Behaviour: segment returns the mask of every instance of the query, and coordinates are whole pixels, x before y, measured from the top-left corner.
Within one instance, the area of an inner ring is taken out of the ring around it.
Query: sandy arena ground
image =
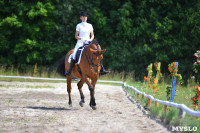
[[[65,83],[54,83],[12,82],[8,82],[0,81],[0,133],[41,133],[45,132],[52,133],[72,133],[76,132],[91,133],[101,132],[110,133],[163,133],[170,132],[164,127],[155,121],[150,119],[139,109],[137,105],[132,103],[125,95],[125,93],[120,86],[103,85],[97,84],[95,96],[97,105],[97,110],[92,110],[89,106],[89,101],[90,97],[88,87],[84,84],[83,91],[85,98],[86,103],[84,107],[79,106],[80,97],[79,92],[75,83],[72,84],[72,101],[73,107],[71,108],[68,107],[68,98]]]

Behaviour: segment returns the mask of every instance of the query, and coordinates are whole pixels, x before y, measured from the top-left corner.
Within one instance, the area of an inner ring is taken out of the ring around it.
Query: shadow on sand
[[[35,107],[30,106],[26,107],[26,108],[38,110],[45,110],[50,111],[48,110],[56,111],[60,111],[69,110],[67,111],[72,110],[79,110],[76,108],[71,108],[73,107],[69,108],[63,108],[49,107]]]

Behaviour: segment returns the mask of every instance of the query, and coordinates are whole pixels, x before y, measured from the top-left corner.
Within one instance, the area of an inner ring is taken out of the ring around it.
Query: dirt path
[[[134,104],[129,101],[124,92],[120,86],[100,85],[96,86],[96,95],[97,110],[92,110],[89,106],[89,98],[90,98],[88,89],[86,85],[84,85],[83,90],[85,97],[86,102],[84,107],[79,106],[80,97],[79,92],[75,84],[72,85],[72,99],[73,107],[71,108],[68,107],[68,99],[66,91],[66,83],[38,83],[8,82],[4,82],[0,81],[0,133],[9,132],[23,133],[24,132],[28,133],[37,132],[37,133],[44,132],[52,133],[63,132],[71,133],[74,132],[89,132],[93,133],[100,132],[104,132],[108,133],[113,132],[128,133],[126,132],[143,133],[164,133],[168,132],[166,128],[152,120],[146,117],[138,107]]]

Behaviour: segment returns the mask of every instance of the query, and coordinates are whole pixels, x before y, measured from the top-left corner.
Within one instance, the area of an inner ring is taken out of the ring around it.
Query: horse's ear
[[[100,51],[102,52],[100,53],[104,53],[106,50],[106,49],[104,49]]]
[[[90,51],[94,53],[98,51],[96,50],[95,50],[91,48],[90,47]]]

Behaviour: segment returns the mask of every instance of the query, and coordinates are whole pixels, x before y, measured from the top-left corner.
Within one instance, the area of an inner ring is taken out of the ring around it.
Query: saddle
[[[79,64],[81,59],[82,53],[83,49],[84,51],[85,46],[90,45],[88,44],[84,44],[84,46],[78,48],[78,49],[76,53],[75,64]],[[73,58],[74,53],[73,53],[69,56],[68,61],[70,63],[72,58]]]

